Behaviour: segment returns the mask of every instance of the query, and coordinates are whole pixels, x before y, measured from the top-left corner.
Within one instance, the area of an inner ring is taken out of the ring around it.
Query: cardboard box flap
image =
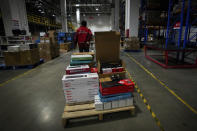
[[[112,31],[108,32],[95,32],[95,37],[96,53],[96,58],[97,62],[99,60],[102,62],[108,62],[115,61],[119,61],[120,49],[120,34],[116,32]]]

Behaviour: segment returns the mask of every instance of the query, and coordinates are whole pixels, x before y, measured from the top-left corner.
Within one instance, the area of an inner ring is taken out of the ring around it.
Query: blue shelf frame
[[[195,38],[197,38],[197,32],[195,32],[195,34],[190,37],[190,32],[188,31],[191,31],[192,25],[196,23],[197,23],[197,18],[195,18],[192,22],[191,20],[190,16],[191,18],[191,13],[195,13],[196,12],[192,10],[192,2],[191,4],[192,0],[188,0],[187,13],[186,19],[186,23],[184,37],[183,47],[184,49],[187,45],[187,44],[191,43],[189,42]],[[195,44],[197,45],[197,40]]]

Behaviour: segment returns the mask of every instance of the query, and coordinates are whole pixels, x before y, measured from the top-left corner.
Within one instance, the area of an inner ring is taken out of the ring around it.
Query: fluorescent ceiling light
[[[81,5],[77,4],[74,6],[78,7]]]
[[[76,15],[77,23],[80,23],[80,9],[77,9],[76,11]]]

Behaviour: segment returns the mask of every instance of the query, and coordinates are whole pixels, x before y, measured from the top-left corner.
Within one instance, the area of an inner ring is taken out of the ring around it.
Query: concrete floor
[[[137,92],[134,93],[135,99],[135,103],[137,110],[136,115],[131,117],[129,112],[125,112],[106,115],[104,117],[104,121],[98,121],[96,117],[90,118],[85,120],[73,120],[69,123],[68,128],[64,129],[61,124],[61,116],[63,112],[64,104],[64,95],[63,95],[61,79],[64,73],[64,69],[68,64],[70,53],[64,54],[53,60],[43,64],[30,73],[8,83],[0,88],[0,101],[1,105],[0,112],[0,131],[8,131],[12,130],[17,131],[61,131],[65,130],[70,131],[85,131],[89,130],[100,131],[105,130],[112,131],[129,131],[133,130],[138,131],[155,131],[160,130],[156,123]],[[170,131],[178,131],[191,130],[189,131],[197,130],[197,116],[191,111],[174,96],[167,91],[160,83],[155,80],[143,70],[135,63],[128,58],[126,54],[122,52],[120,57],[126,62],[128,71],[129,71],[138,85],[148,102],[160,121],[165,130]],[[169,87],[177,94],[189,104],[197,110],[197,80],[196,82],[197,74],[197,69],[164,69],[144,58],[143,52],[137,53],[129,53]],[[3,82],[15,76],[25,72],[26,70],[22,70],[10,71],[6,70],[4,71],[0,71],[0,82]]]

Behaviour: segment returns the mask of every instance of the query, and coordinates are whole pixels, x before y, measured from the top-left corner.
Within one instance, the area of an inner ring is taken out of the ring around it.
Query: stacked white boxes
[[[7,52],[19,52],[20,50],[20,46],[8,46],[7,50],[9,51]]]
[[[94,101],[95,105],[95,109],[98,110],[107,110],[111,109],[125,107],[134,105],[133,104],[133,97],[132,97],[125,99],[116,100],[107,102],[102,102],[100,97],[99,95],[95,95],[95,99]]]
[[[94,96],[97,95],[98,91],[99,83],[99,78],[97,73],[86,73],[84,74],[80,74],[68,75],[64,75],[62,79],[63,87],[66,103],[69,104],[83,102],[92,101],[94,100]]]

